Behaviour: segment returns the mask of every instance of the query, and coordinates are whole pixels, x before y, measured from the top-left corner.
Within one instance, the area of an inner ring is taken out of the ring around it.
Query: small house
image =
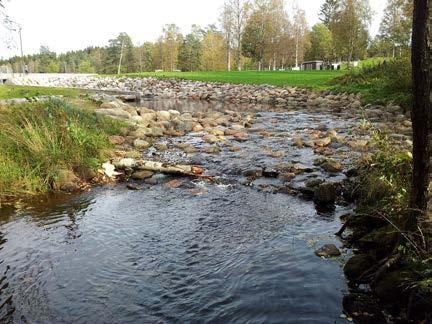
[[[303,70],[319,70],[324,69],[324,61],[314,60],[316,61],[309,61],[303,62],[302,67]]]

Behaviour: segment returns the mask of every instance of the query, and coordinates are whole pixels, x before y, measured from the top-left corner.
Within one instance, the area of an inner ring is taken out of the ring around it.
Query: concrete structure
[[[1,66],[0,67],[0,84],[5,84],[8,80],[12,79],[13,75],[12,70],[11,68],[5,65]]]

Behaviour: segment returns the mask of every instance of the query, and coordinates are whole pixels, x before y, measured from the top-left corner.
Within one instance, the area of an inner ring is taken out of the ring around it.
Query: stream
[[[349,250],[337,259],[321,259],[314,254],[314,250],[327,243],[343,246],[333,234],[341,227],[340,216],[350,212],[354,206],[339,205],[333,210],[318,212],[312,201],[284,193],[279,189],[284,186],[278,178],[262,177],[252,181],[242,175],[244,170],[257,167],[269,169],[280,163],[295,163],[312,170],[295,178],[297,186],[312,178],[323,178],[338,182],[344,178],[344,174],[330,175],[313,167],[317,156],[310,147],[300,148],[292,146],[291,139],[295,134],[324,125],[339,132],[347,132],[356,121],[339,116],[308,111],[287,111],[261,106],[234,106],[208,102],[172,101],[143,102],[151,109],[176,109],[180,111],[233,110],[254,111],[256,118],[249,141],[234,143],[238,151],[220,144],[220,154],[193,153],[187,154],[175,148],[177,143],[188,143],[200,149],[206,145],[196,134],[160,140],[172,149],[162,152],[150,149],[146,154],[148,158],[156,158],[174,162],[198,164],[220,181],[210,182],[196,179],[157,175],[158,184],[152,185],[137,182],[143,189],[136,191],[128,190],[125,183],[106,185],[78,195],[55,195],[38,197],[0,208],[0,321],[7,323],[342,323],[342,298],[347,289],[342,269],[343,260],[349,256]],[[353,162],[347,148],[339,147],[336,154],[346,167]],[[182,183],[174,189],[166,184],[176,178]],[[258,129],[264,129],[273,135],[267,137],[259,135]],[[284,151],[283,156],[270,153]]]

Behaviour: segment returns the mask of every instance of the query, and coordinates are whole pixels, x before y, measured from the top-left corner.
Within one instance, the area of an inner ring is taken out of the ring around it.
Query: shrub
[[[359,209],[365,212],[381,212],[393,217],[401,216],[408,208],[412,171],[412,156],[411,152],[404,150],[390,142],[387,137],[376,130],[373,134],[373,138],[377,151],[368,160],[364,161],[361,170],[360,182],[357,191],[359,197],[358,202]]]
[[[353,70],[342,76],[335,79],[334,84],[342,90],[347,91],[358,91],[362,93],[367,102],[380,102],[384,103],[393,102],[400,105],[405,108],[411,107],[411,65],[409,57],[396,59],[382,62],[376,65],[366,66],[359,70]]]

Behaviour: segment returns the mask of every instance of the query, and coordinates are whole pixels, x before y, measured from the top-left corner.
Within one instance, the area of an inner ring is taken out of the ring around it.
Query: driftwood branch
[[[202,168],[192,165],[172,165],[160,162],[142,160],[137,162],[137,169],[164,173],[173,174],[177,174],[191,176],[202,176],[203,172]]]

